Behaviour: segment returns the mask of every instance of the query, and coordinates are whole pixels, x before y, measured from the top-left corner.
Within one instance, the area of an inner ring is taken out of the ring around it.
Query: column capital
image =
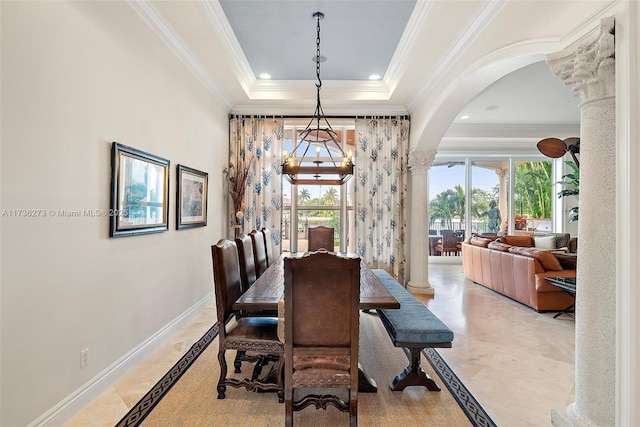
[[[426,174],[427,170],[432,164],[435,158],[436,151],[411,151],[409,154],[408,165],[411,171],[412,175],[422,174]]]
[[[577,42],[562,51],[548,55],[547,62],[553,71],[565,84],[573,87],[573,91],[579,94],[583,102],[592,101],[615,96],[615,17],[608,17],[601,20],[600,31],[596,38],[589,42]]]
[[[496,175],[502,178],[505,178],[509,176],[508,171],[509,170],[503,169],[496,169],[495,171]]]

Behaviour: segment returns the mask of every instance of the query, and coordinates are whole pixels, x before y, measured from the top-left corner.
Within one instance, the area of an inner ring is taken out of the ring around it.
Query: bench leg
[[[395,378],[389,386],[392,391],[401,391],[408,386],[423,386],[432,391],[441,391],[440,387],[435,382],[422,368],[420,364],[420,359],[422,348],[410,348],[412,349],[403,348],[410,361],[410,365],[401,373],[395,377]]]

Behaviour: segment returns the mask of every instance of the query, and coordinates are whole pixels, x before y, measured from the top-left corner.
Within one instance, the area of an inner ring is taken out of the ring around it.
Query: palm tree
[[[338,196],[336,187],[330,187],[325,193],[322,198],[323,205],[328,206],[335,206],[338,199]]]
[[[300,205],[305,205],[310,201],[311,197],[309,190],[307,188],[303,188],[300,192],[298,196]]]

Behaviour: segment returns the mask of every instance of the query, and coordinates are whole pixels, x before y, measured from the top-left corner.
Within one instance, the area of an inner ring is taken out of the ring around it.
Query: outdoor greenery
[[[552,202],[551,197],[552,186],[551,179],[551,162],[545,161],[530,161],[519,164],[516,168],[515,193],[515,202],[516,210],[522,215],[529,218],[551,218],[551,206]]]
[[[310,191],[304,187],[298,194],[298,202],[300,206],[337,206],[339,202],[338,189],[335,187],[329,187],[320,198],[311,198]],[[326,225],[335,229],[339,229],[339,212],[336,210],[305,210],[304,213],[307,217],[323,217],[330,218]]]
[[[566,164],[571,167],[572,171],[573,172],[563,175],[562,179],[559,183],[563,184],[564,189],[559,192],[558,195],[559,198],[571,196],[579,197],[579,170],[577,165],[573,162],[567,161]],[[569,222],[578,221],[579,217],[578,210],[578,205],[569,210]]]

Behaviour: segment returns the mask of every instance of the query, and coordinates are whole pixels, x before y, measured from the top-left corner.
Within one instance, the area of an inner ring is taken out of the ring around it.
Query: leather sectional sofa
[[[545,278],[551,276],[576,277],[575,266],[566,263],[566,257],[561,257],[563,263],[552,253],[569,246],[570,235],[566,234],[553,234],[544,239],[540,236],[536,236],[536,240],[531,236],[470,237],[462,243],[462,257],[464,274],[468,279],[539,311],[561,311],[574,302],[574,297],[549,283]],[[539,247],[535,247],[539,240]]]

